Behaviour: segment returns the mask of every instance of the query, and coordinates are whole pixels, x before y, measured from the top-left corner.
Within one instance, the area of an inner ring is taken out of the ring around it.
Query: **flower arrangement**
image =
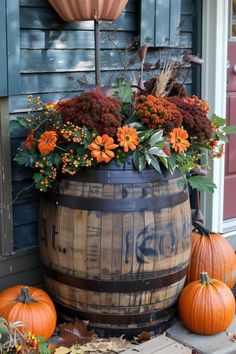
[[[140,172],[147,167],[152,167],[159,173],[166,169],[173,173],[175,167],[179,169],[185,181],[188,173],[188,181],[191,186],[201,191],[213,191],[215,186],[205,174],[201,175],[200,171],[208,168],[200,163],[202,156],[206,154],[212,158],[221,157],[224,150],[224,144],[227,140],[227,134],[236,132],[236,127],[227,127],[224,119],[214,115],[209,119],[208,115],[209,107],[206,101],[195,96],[189,97],[184,90],[184,86],[176,82],[176,75],[171,75],[175,65],[171,64],[169,68],[162,71],[159,76],[146,82],[143,89],[134,91],[125,81],[118,80],[112,96],[107,97],[99,89],[89,92],[84,92],[79,96],[54,103],[44,104],[39,97],[28,96],[30,109],[27,117],[18,117],[13,123],[25,128],[28,133],[25,141],[21,144],[15,157],[16,162],[35,169],[33,177],[37,189],[44,192],[51,188],[55,180],[66,174],[72,175],[78,173],[83,168],[91,168],[114,160],[121,165],[131,156],[136,169]]]

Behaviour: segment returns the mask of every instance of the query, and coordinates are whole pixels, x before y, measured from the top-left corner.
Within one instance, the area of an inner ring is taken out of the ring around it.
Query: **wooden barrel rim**
[[[46,276],[61,283],[75,288],[82,289],[90,291],[112,293],[121,293],[140,292],[153,290],[168,286],[177,282],[185,276],[187,267],[165,276],[140,280],[103,280],[91,279],[78,277],[60,272],[46,266],[44,266],[43,269]]]
[[[97,198],[81,197],[51,192],[46,193],[43,197],[46,200],[57,205],[67,207],[71,209],[75,209],[95,211],[116,212],[149,211],[154,210],[158,210],[166,208],[170,208],[180,204],[188,200],[188,193],[184,191],[170,195],[166,195],[158,196],[152,198],[128,199],[115,199],[105,198],[107,199]]]
[[[180,172],[176,168],[173,174],[164,167],[160,168],[162,173],[158,173],[156,170],[151,167],[146,167],[141,173],[134,168],[132,160],[129,159],[125,164],[119,165],[113,160],[108,164],[101,164],[95,168],[86,168],[82,169],[74,175],[62,175],[61,178],[66,181],[67,180],[72,180],[80,182],[113,184],[142,183],[145,181],[145,183],[160,181],[165,181],[175,179],[180,177]]]

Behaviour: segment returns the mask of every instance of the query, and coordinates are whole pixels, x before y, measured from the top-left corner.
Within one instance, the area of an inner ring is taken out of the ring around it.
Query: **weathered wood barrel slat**
[[[91,327],[116,335],[134,333],[155,328],[167,316],[169,308],[176,302],[185,280],[186,268],[189,261],[191,245],[191,217],[188,190],[178,183],[179,177],[177,172],[173,175],[167,172],[162,175],[151,169],[145,169],[141,174],[133,169],[133,163],[129,161],[120,167],[113,162],[95,169],[87,169],[58,183],[54,190],[44,195],[41,200],[40,223],[40,251],[48,290],[60,309],[66,316],[89,320]]]

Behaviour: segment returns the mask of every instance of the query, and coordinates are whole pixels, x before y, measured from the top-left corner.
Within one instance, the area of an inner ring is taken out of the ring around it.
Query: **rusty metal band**
[[[64,194],[61,194],[53,192],[49,192],[44,195],[43,194],[43,198],[52,203],[57,205],[66,207],[72,209],[76,209],[92,211],[117,212],[134,212],[143,211],[160,210],[166,208],[170,208],[183,203],[188,200],[188,193],[184,191],[170,195],[162,195],[151,198],[129,199],[109,199],[82,197],[73,196]]]
[[[63,180],[74,180],[80,182],[96,183],[115,184],[122,184],[133,183],[131,184],[140,183],[147,183],[159,181],[165,181],[178,178],[180,174],[178,170],[173,174],[164,170],[162,174],[157,172],[153,169],[146,169],[141,172],[139,172],[133,169],[127,169],[123,170],[119,169],[115,170],[109,169],[97,169],[89,169],[83,170],[72,176],[68,175],[63,176]]]
[[[150,312],[138,314],[118,314],[120,315],[114,314],[105,314],[88,312],[84,312],[77,309],[72,308],[64,304],[53,298],[58,310],[63,312],[74,317],[78,317],[81,320],[88,320],[90,324],[98,324],[100,325],[105,324],[126,325],[148,323],[152,324],[155,321],[165,316],[169,315],[171,311],[170,308],[158,310]]]
[[[72,275],[63,273],[55,270],[46,266],[43,266],[43,270],[45,275],[49,278],[68,286],[95,292],[118,293],[143,292],[153,290],[172,285],[177,282],[184,278],[186,274],[187,266],[176,272],[163,276],[152,278],[136,280],[111,280],[109,281],[76,277]]]

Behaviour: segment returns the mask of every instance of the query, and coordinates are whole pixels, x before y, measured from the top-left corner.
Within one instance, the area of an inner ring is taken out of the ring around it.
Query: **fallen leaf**
[[[70,348],[66,348],[66,347],[61,346],[57,348],[56,348],[54,353],[57,354],[66,354],[70,352]]]
[[[97,335],[92,331],[88,331],[87,327],[88,323],[88,322],[83,321],[79,320],[75,320],[77,321],[73,323],[63,324],[59,325],[61,333],[61,337],[62,337],[57,346],[59,345],[62,346],[67,347],[71,346],[75,344],[79,344],[82,345],[87,343],[96,338],[97,338]]]
[[[150,333],[149,333],[145,331],[144,331],[137,336],[139,337],[136,337],[137,342],[140,343],[147,341],[151,339],[151,337]]]
[[[92,342],[88,343],[85,345],[81,346],[81,348],[84,352],[99,353],[108,353],[112,352],[119,353],[131,347],[132,347],[130,343],[121,336],[122,337],[117,338],[101,339],[93,340]]]
[[[50,350],[51,354],[54,354],[56,349],[56,344],[52,343],[49,343],[48,348]]]

